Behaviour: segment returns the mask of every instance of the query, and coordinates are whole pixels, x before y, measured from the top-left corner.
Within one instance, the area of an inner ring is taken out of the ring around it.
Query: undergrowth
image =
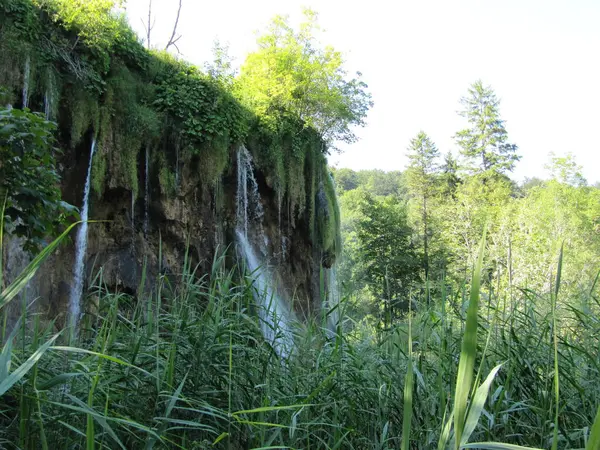
[[[104,289],[101,270],[87,295],[91,301],[76,341],[70,342],[66,332],[56,334],[55,323],[46,323],[41,316],[24,310],[20,322],[10,333],[4,320],[0,373],[0,445],[10,448],[234,448],[348,448],[367,449],[416,448],[516,448],[519,444],[541,448],[597,448],[597,428],[590,434],[600,396],[598,355],[600,328],[594,314],[573,308],[558,322],[554,307],[546,314],[535,305],[549,302],[560,308],[560,262],[554,291],[543,295],[521,290],[511,302],[480,284],[481,256],[472,278],[469,300],[465,289],[443,289],[428,309],[415,297],[415,311],[389,329],[377,334],[347,318],[334,334],[325,328],[326,318],[295,327],[295,352],[284,360],[263,339],[253,303],[253,274],[242,276],[237,268],[227,269],[222,258],[215,258],[211,274],[201,278],[188,264],[179,279],[159,278],[152,292],[140,292],[136,298]],[[19,287],[3,291],[0,307],[16,297]],[[590,309],[600,308],[599,300],[592,295]]]

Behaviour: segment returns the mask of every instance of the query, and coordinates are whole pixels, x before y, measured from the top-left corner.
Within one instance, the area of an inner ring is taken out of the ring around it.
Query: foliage
[[[503,173],[512,171],[516,162],[520,159],[517,153],[517,146],[508,142],[508,134],[504,125],[504,121],[500,119],[499,101],[490,86],[486,86],[479,80],[472,84],[469,89],[468,96],[462,98],[461,103],[464,109],[460,112],[461,116],[465,117],[471,127],[460,131],[455,136],[457,143],[461,150],[462,155],[470,161],[480,158],[480,163],[472,169],[477,173],[485,172]]]
[[[214,42],[213,51],[213,62],[205,64],[204,68],[207,74],[224,87],[232,90],[237,72],[233,67],[233,59],[229,54],[229,46],[221,44],[218,40]]]
[[[590,315],[575,307],[558,329],[552,316],[537,308],[552,297],[552,292],[519,292],[517,304],[522,305],[504,316],[502,295],[477,282],[482,270],[483,245],[468,301],[457,285],[448,289],[425,309],[379,333],[376,341],[364,327],[346,319],[339,332],[328,336],[320,325],[311,321],[295,330],[295,353],[283,361],[262,338],[258,317],[247,312],[254,295],[252,278],[225,269],[224,258],[216,258],[210,279],[197,280],[188,269],[173,289],[160,277],[151,293],[138,292],[138,299],[95,287],[92,294],[99,299],[97,310],[86,312],[79,340],[69,343],[39,322],[39,316],[22,311],[27,331],[15,328],[0,353],[0,359],[18,368],[0,372],[0,442],[25,449],[89,447],[120,448],[251,448],[280,447],[301,448],[317,441],[324,448],[374,449],[389,448],[497,448],[502,449],[549,448],[554,433],[562,448],[589,448],[598,438],[597,406],[600,400],[598,358],[600,327],[594,317],[600,306],[596,297]],[[465,426],[451,438],[452,415],[447,414],[450,398],[461,411],[460,420]],[[549,393],[554,378],[560,381],[558,429],[554,428],[554,399]],[[457,370],[457,356],[460,352],[460,366],[470,366],[469,380]],[[555,342],[557,378],[550,370]],[[461,329],[467,304],[469,316],[465,333]],[[483,309],[483,298],[489,302],[487,319]],[[581,334],[572,334],[568,322]],[[403,407],[411,399],[412,408]]]
[[[335,189],[335,183],[330,173],[326,170],[319,177],[319,185],[317,193],[316,208],[316,213],[317,233],[320,238],[319,246],[323,253],[323,262],[326,267],[331,267],[335,261],[336,256],[342,249],[340,230],[340,212]]]
[[[425,132],[421,131],[411,142],[407,155],[409,162],[406,172],[407,185],[411,192],[421,197],[428,198],[434,194],[435,177],[438,169],[437,162],[439,155],[438,149]]]
[[[423,259],[423,267],[425,275],[425,279],[428,279],[429,273],[429,245],[431,226],[431,206],[428,204],[435,193],[436,187],[438,169],[436,160],[439,156],[439,152],[436,146],[422,130],[411,142],[407,155],[409,160],[409,164],[406,171],[406,183],[415,209],[419,211],[418,217],[416,221],[418,226],[422,231]]]
[[[249,55],[242,67],[239,79],[240,96],[271,130],[276,130],[279,115],[284,111],[290,113],[293,118],[318,131],[322,139],[330,146],[336,141],[352,142],[357,139],[352,130],[352,126],[362,126],[368,110],[372,105],[370,94],[366,91],[367,85],[362,81],[360,72],[356,78],[348,79],[344,69],[342,55],[331,47],[322,48],[317,44],[315,35],[319,32],[316,13],[310,10],[305,10],[305,20],[297,31],[292,28],[287,17],[275,16],[269,27],[269,32],[259,37],[257,51]]]
[[[396,171],[368,170],[354,171],[350,169],[342,168],[337,169],[331,168],[332,172],[336,181],[337,190],[339,194],[359,188],[365,189],[374,196],[389,196],[391,195],[404,196],[406,188],[406,181],[403,173]]]
[[[440,195],[445,198],[453,197],[457,188],[461,181],[458,175],[459,171],[459,164],[450,151],[444,155],[444,160],[440,168]]]
[[[563,157],[556,156],[552,151],[549,156],[551,161],[545,166],[552,178],[561,183],[570,184],[576,186],[585,186],[587,182],[582,174],[582,167],[578,165],[572,153],[569,153]]]
[[[418,277],[416,269],[419,263],[411,240],[412,230],[408,225],[407,210],[395,197],[388,197],[380,201],[366,193],[361,202],[362,219],[358,223],[357,236],[359,244],[359,253],[365,277],[379,302],[383,307],[383,318],[384,324],[389,325],[394,316],[407,309],[406,299],[412,285]]]
[[[25,239],[25,249],[33,251],[40,247],[47,236],[56,233],[59,227],[72,212],[72,207],[61,201],[61,194],[59,188],[59,177],[56,171],[54,140],[53,136],[54,124],[45,120],[41,115],[15,109],[8,110],[0,109],[0,197],[6,204],[4,219],[5,230]]]
[[[247,133],[246,111],[237,103],[231,95],[219,89],[215,83],[193,66],[183,63],[165,65],[165,72],[157,74],[155,81],[156,85],[156,99],[153,104],[158,110],[167,112],[183,130],[186,141],[184,145],[196,146],[223,134],[227,129],[232,143],[239,142],[243,140]]]

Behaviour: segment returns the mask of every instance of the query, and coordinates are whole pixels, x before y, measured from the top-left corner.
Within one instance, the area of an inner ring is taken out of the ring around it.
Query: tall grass
[[[28,449],[80,448],[93,449],[223,448],[228,449],[273,448],[387,449],[472,448],[579,448],[598,449],[600,438],[600,365],[600,324],[595,315],[600,309],[598,299],[592,294],[584,312],[579,306],[561,307],[556,292],[536,293],[524,290],[513,299],[514,307],[504,311],[504,300],[480,279],[484,242],[467,291],[449,286],[431,291],[431,302],[417,301],[417,309],[376,338],[369,331],[347,321],[333,336],[318,319],[297,327],[295,354],[284,362],[263,338],[253,303],[252,277],[242,275],[237,268],[228,268],[223,257],[215,257],[211,274],[200,278],[186,258],[185,271],[176,282],[160,277],[151,292],[139,292],[136,298],[106,290],[100,273],[90,293],[99,299],[97,310],[87,310],[76,343],[35,314],[24,314],[21,326],[6,331],[0,362],[0,447]]]

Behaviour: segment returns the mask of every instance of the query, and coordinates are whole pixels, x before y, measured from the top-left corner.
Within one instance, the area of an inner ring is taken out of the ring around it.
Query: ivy
[[[59,227],[73,211],[72,207],[61,201],[59,186],[59,177],[56,171],[56,150],[53,146],[54,141],[53,134],[55,125],[45,120],[41,115],[24,110],[13,109],[9,110],[0,110],[0,186],[0,197],[6,204],[4,220],[5,229],[20,237],[25,238],[25,249],[32,252],[38,251],[47,236],[56,235]]]

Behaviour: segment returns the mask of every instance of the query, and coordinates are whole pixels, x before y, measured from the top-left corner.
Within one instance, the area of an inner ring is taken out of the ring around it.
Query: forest
[[[348,72],[344,54],[318,41],[322,33],[316,11],[305,10],[300,25],[278,15],[258,35],[255,47],[237,70],[224,46],[215,46],[214,60],[199,68],[177,55],[177,21],[165,48],[151,45],[151,1],[145,37],[135,34],[121,8],[124,3],[111,0],[0,0],[0,410],[0,448],[15,449],[436,449],[600,449],[600,186],[587,182],[573,153],[551,154],[542,163],[548,176],[515,181],[514,172],[523,154],[508,132],[497,92],[482,80],[473,80],[456,105],[463,127],[454,131],[454,152],[439,148],[424,130],[392,151],[405,153],[408,163],[401,171],[357,170],[329,165],[328,157],[356,141],[374,101],[361,73]]]

